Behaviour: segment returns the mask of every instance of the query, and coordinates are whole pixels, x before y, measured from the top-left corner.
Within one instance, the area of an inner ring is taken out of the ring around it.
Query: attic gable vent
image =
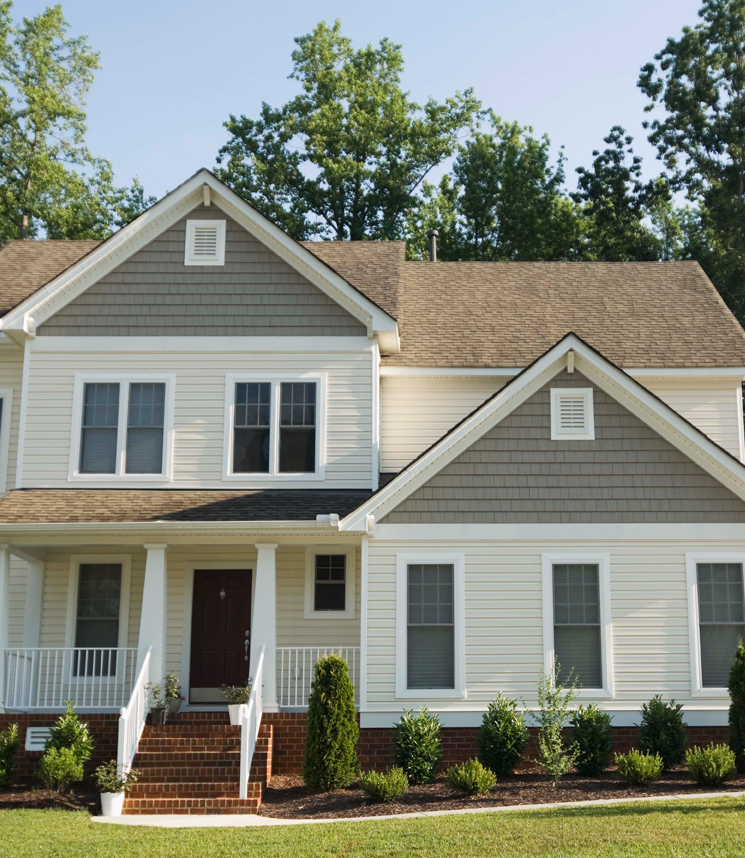
[[[222,220],[187,220],[186,227],[185,258],[185,265],[224,265],[226,221]]]
[[[592,388],[583,389],[579,388],[552,388],[551,393],[551,440],[595,440],[594,426],[593,393]]]

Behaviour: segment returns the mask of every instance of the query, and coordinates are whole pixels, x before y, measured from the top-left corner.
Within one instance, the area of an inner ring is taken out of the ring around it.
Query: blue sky
[[[658,169],[642,128],[644,98],[636,86],[639,68],[685,26],[695,24],[700,0],[531,0],[499,0],[452,3],[391,0],[368,2],[270,2],[139,0],[117,3],[94,0],[66,0],[62,4],[74,34],[88,34],[91,44],[101,52],[102,67],[88,98],[89,145],[94,153],[111,159],[121,184],[137,174],[148,192],[160,196],[202,166],[212,167],[227,134],[221,125],[230,112],[256,116],[262,100],[278,106],[297,92],[297,83],[288,79],[294,37],[309,32],[319,20],[341,17],[344,31],[359,45],[387,36],[403,46],[406,64],[404,84],[415,100],[441,99],[457,89],[473,86],[479,98],[506,119],[532,125],[537,133],[548,132],[555,145],[565,144],[570,184],[575,185],[574,167],[590,163],[592,153],[613,124],[621,124],[636,137],[637,151],[645,157],[645,172],[652,176]],[[47,0],[20,0],[14,7],[15,16],[37,14]]]

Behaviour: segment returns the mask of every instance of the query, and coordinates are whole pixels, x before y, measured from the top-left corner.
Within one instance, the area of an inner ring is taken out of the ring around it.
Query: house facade
[[[371,759],[379,737],[406,708],[430,707],[448,731],[472,731],[499,690],[533,706],[540,670],[575,671],[582,701],[602,704],[619,730],[635,725],[641,704],[657,693],[681,701],[692,728],[723,730],[727,716],[726,679],[738,637],[744,635],[745,447],[742,410],[745,334],[696,263],[409,263],[403,242],[297,243],[203,169],[110,239],[97,242],[12,242],[0,251],[0,654],[0,719],[44,726],[69,699],[115,737],[120,710],[133,707],[144,663],[154,683],[173,670],[180,678],[187,716],[220,709],[220,687],[261,675],[260,721],[274,724],[275,766],[293,769],[315,661],[325,651],[340,651],[348,662]]]

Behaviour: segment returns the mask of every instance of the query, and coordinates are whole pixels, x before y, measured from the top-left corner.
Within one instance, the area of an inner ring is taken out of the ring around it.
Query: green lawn
[[[0,856],[83,856],[93,858],[173,856],[177,858],[214,858],[234,855],[238,858],[309,858],[321,855],[345,856],[398,856],[492,858],[574,858],[578,856],[601,856],[605,858],[653,858],[667,856],[698,858],[742,858],[745,854],[745,800],[724,798],[714,800],[673,802],[540,811],[453,816],[430,819],[395,820],[274,828],[177,830],[96,825],[82,812],[18,810],[0,812]]]

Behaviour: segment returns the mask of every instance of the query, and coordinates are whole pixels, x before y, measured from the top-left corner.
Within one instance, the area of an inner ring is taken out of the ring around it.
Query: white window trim
[[[551,415],[551,440],[561,441],[582,440],[595,440],[595,434],[593,392],[593,388],[551,388],[550,393]],[[563,395],[582,396],[584,406],[586,422],[589,431],[582,433],[564,433],[559,431],[559,400]]]
[[[69,481],[106,483],[111,482],[135,482],[170,481],[172,477],[175,374],[136,374],[116,372],[76,374],[74,381],[72,426],[68,477]],[[130,384],[141,383],[165,383],[165,390],[163,471],[157,474],[125,474],[126,442]],[[85,383],[116,383],[120,384],[119,419],[117,435],[116,472],[112,474],[84,474],[79,472],[84,394]]]
[[[355,567],[356,547],[352,546],[345,547],[335,546],[314,546],[306,546],[305,555],[305,587],[304,618],[310,620],[354,620],[356,591],[355,583],[356,573]],[[345,566],[345,610],[316,611],[314,607],[315,601],[315,559],[317,555],[344,555],[346,559]]]
[[[0,426],[0,494],[3,494],[7,489],[7,480],[9,461],[9,451],[10,435],[12,415],[12,404],[13,390],[10,388],[0,388],[0,398],[3,402],[2,414],[2,418]]]
[[[580,698],[612,698],[614,694],[614,673],[612,631],[610,560],[609,554],[577,554],[542,554],[543,643],[544,651],[544,672],[548,675],[552,675],[555,657],[554,630],[554,608],[553,565],[558,564],[593,564],[598,566],[599,574],[600,625],[602,684],[601,688],[576,689]]]
[[[239,481],[243,483],[256,483],[298,481],[317,481],[325,479],[326,427],[326,403],[327,373],[227,373],[226,377],[223,458],[223,481]],[[311,473],[279,473],[280,384],[287,382],[315,382],[317,386],[315,471]],[[235,395],[235,384],[245,382],[271,384],[269,473],[234,473],[232,469],[233,458]]]
[[[200,219],[194,220],[188,219],[186,223],[186,229],[184,255],[184,266],[220,266],[224,265],[225,254],[226,220],[206,220]],[[194,238],[194,232],[197,227],[217,227],[217,257],[213,259],[192,256],[191,252]]]
[[[745,554],[709,552],[705,553],[686,553],[686,572],[688,597],[689,639],[691,679],[691,697],[720,698],[729,698],[728,688],[704,687],[702,681],[702,671],[699,626],[699,607],[697,565],[701,563],[738,563],[743,565],[743,585],[745,589]]]
[[[86,564],[120,564],[122,568],[119,621],[118,648],[124,648],[128,647],[131,579],[131,555],[125,554],[77,554],[70,557],[68,589],[67,621],[65,639],[67,648],[75,648],[75,634],[77,618],[77,606],[80,566]]]
[[[420,699],[424,701],[442,699],[463,699],[467,698],[466,679],[465,589],[465,555],[449,553],[429,553],[424,552],[413,554],[397,554],[396,594],[396,698],[405,699]],[[454,689],[407,689],[407,663],[408,641],[407,633],[408,605],[408,566],[414,564],[452,564],[454,572]]]

